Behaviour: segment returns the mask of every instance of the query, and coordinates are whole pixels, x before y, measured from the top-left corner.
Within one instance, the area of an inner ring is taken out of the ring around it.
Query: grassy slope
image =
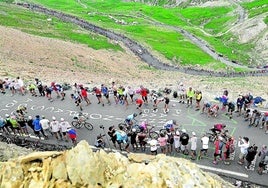
[[[34,13],[29,11],[25,11],[25,9],[16,6],[0,3],[0,21],[1,25],[16,28],[28,33],[46,37],[57,38],[63,40],[67,40],[79,43],[85,44],[94,49],[101,49],[106,48],[116,50],[122,50],[119,45],[114,45],[108,42],[106,38],[101,36],[96,35],[93,33],[89,33],[88,31],[69,23],[63,22],[55,18],[52,19],[52,21],[47,21],[48,17],[46,15]]]
[[[214,69],[224,68],[224,65],[214,60],[197,47],[186,40],[179,33],[153,25],[150,21],[156,20],[165,24],[181,27],[192,32],[212,45],[216,51],[232,59],[242,62],[247,62],[248,57],[246,52],[253,48],[251,44],[240,45],[234,40],[230,41],[231,38],[235,39],[235,37],[229,34],[218,37],[211,36],[223,32],[229,28],[228,25],[235,21],[236,17],[229,14],[235,7],[225,7],[203,8],[191,7],[183,9],[177,8],[168,9],[161,7],[153,7],[138,3],[124,3],[118,0],[113,0],[99,1],[101,0],[89,1],[81,0],[80,2],[73,0],[69,0],[67,4],[65,0],[49,0],[45,1],[37,0],[32,0],[33,2],[42,4],[51,8],[74,14],[102,26],[122,32],[138,40],[164,55],[168,59],[175,59],[182,64],[198,64],[208,66],[209,63]],[[126,21],[127,25],[118,24],[114,21],[117,19]],[[201,28],[210,35],[205,34],[197,28]]]

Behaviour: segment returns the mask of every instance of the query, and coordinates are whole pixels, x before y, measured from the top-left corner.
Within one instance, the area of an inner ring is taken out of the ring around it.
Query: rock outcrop
[[[102,150],[93,153],[86,141],[81,141],[76,147],[70,150],[62,152],[37,152],[1,163],[0,166],[0,187],[27,187],[31,188],[42,187],[52,187],[56,188],[69,187],[107,187],[111,188],[120,187],[151,187],[155,188],[174,187],[232,187],[232,185],[224,181],[217,176],[212,176],[202,171],[193,163],[187,160],[169,157],[162,155],[153,156],[141,154],[129,154],[127,158],[119,153],[107,153]]]

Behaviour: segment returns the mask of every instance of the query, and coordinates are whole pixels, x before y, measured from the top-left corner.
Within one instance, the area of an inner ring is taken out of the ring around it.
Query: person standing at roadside
[[[115,82],[112,82],[112,86],[111,87],[113,91],[114,98],[115,102],[115,104],[118,104],[119,100],[118,96],[117,89]]]
[[[49,134],[52,134],[50,127],[50,123],[48,119],[46,118],[44,117],[46,116],[42,116],[42,120],[41,118],[40,123],[45,135],[46,135],[47,138]]]
[[[200,108],[200,103],[202,99],[202,92],[197,90],[195,95],[196,101],[196,111],[200,110],[201,106]]]
[[[22,95],[25,95],[25,88],[23,80],[19,77],[17,77],[17,83],[19,87],[19,90]]]
[[[193,87],[189,87],[189,88],[186,93],[187,101],[187,107],[192,106],[192,101],[194,97],[195,93],[193,89],[191,88]]]
[[[66,142],[68,142],[67,131],[67,129],[71,128],[71,126],[68,121],[64,120],[64,118],[61,118],[61,120],[59,124],[59,128]]]
[[[250,165],[251,165],[253,160],[254,160],[257,153],[258,147],[254,145],[252,147],[251,145],[248,149],[248,150],[247,154],[245,158],[247,162],[247,165],[244,167],[248,170],[250,170]]]
[[[140,87],[140,92],[142,99],[145,104],[148,104],[148,96],[147,98],[148,93],[147,89],[145,87],[141,86]]]
[[[196,133],[194,132],[192,132],[192,136],[189,141],[191,145],[191,149],[190,156],[191,154],[191,159],[194,160],[196,159],[196,154],[197,144],[197,140]]]
[[[249,138],[247,137],[242,137],[244,138],[239,137],[238,146],[239,148],[240,146],[240,151],[238,164],[242,165],[243,163],[244,165],[244,161],[247,153],[247,149],[248,149],[250,144],[249,142]]]
[[[209,137],[205,134],[204,134],[201,139],[202,145],[202,147],[200,151],[199,156],[199,157],[197,158],[202,159],[202,156],[207,154],[209,142]]]
[[[60,132],[60,128],[59,123],[53,115],[52,120],[50,123],[51,130],[57,141],[59,140],[59,137],[62,141],[62,136]]]
[[[103,84],[101,84],[101,91],[103,95],[107,100],[107,102],[110,106],[111,104],[109,97],[109,92],[108,87]]]
[[[82,98],[85,100],[87,106],[91,104],[90,99],[89,101],[87,90],[83,87],[82,86],[80,87],[81,93]]]
[[[135,92],[131,87],[132,86],[128,86],[128,89],[127,90],[130,97],[131,102],[133,105],[134,101],[133,99]]]

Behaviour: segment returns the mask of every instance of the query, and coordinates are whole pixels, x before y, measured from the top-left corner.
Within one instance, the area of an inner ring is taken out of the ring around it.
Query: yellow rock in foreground
[[[64,152],[41,152],[35,153],[5,162],[1,163],[0,168],[0,178],[1,180],[0,187],[12,188],[23,187],[35,188],[64,187],[83,187],[87,188],[96,187],[115,188],[124,187],[128,188],[147,187],[160,188],[171,187],[169,188],[178,187],[186,188],[197,187],[211,188],[222,187],[233,187],[230,183],[226,182],[217,176],[212,176],[199,169],[195,164],[183,159],[170,157],[163,155],[152,156],[143,154],[129,154],[127,158],[119,153],[107,153],[102,150],[97,152],[93,152],[86,141],[82,141],[74,148]]]

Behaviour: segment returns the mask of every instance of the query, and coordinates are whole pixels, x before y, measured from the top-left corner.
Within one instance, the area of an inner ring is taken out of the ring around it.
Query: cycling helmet
[[[132,115],[135,117],[137,117],[137,114],[135,113]]]
[[[8,118],[10,117],[9,114],[5,114],[5,117]]]
[[[134,128],[133,127],[132,132],[136,132],[136,129]]]

